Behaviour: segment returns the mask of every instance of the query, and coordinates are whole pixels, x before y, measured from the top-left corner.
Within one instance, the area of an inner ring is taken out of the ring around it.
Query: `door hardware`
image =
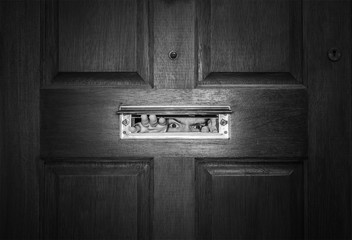
[[[173,51],[170,51],[169,53],[169,57],[171,60],[175,60],[176,59],[178,55],[177,52]]]
[[[229,139],[230,112],[232,113],[231,108],[227,106],[120,106],[120,107],[116,114],[120,115],[120,138],[123,139]]]
[[[343,54],[339,51],[340,50],[336,48],[332,48],[328,50],[328,57],[330,61],[335,62],[339,61],[342,55]]]

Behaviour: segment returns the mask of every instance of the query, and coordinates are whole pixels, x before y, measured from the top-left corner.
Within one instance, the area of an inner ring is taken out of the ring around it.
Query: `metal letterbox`
[[[119,116],[120,138],[123,139],[230,139],[230,115],[232,112],[230,106],[120,106],[118,112]]]

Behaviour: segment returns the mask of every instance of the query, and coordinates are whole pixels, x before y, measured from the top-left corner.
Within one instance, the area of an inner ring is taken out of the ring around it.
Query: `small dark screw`
[[[125,126],[127,126],[129,123],[127,119],[126,118],[123,122],[122,120],[122,124]]]
[[[223,126],[227,125],[228,122],[226,120],[222,119],[220,122],[221,125]]]
[[[176,53],[178,52],[172,51],[169,52],[169,57],[171,60],[175,60],[176,59],[178,54]]]
[[[229,132],[225,131],[224,130],[224,134],[227,134]]]
[[[123,131],[123,134],[126,134],[126,131]]]
[[[328,50],[328,57],[330,61],[335,62],[339,61],[342,55],[340,51],[336,48],[332,48]]]

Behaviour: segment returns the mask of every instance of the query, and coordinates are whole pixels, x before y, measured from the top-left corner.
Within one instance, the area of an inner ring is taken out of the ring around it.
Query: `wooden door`
[[[344,30],[350,31],[350,20],[342,24],[350,13],[350,3],[343,1],[316,6],[314,2],[298,0],[182,0],[45,0],[33,6],[37,11],[31,26],[38,31],[31,37],[41,41],[31,50],[40,52],[41,59],[35,61],[40,67],[40,85],[25,84],[33,91],[30,100],[37,99],[41,102],[31,102],[30,109],[36,109],[34,133],[41,133],[35,139],[32,155],[39,158],[21,173],[37,174],[37,180],[27,182],[36,198],[29,206],[37,206],[36,215],[24,219],[33,219],[34,230],[32,236],[41,236],[45,239],[299,239],[318,236],[349,236],[348,224],[352,220],[339,204],[350,206],[350,189],[341,182],[350,181],[348,158],[350,154],[350,83],[346,77],[350,77],[351,51],[347,41],[337,41],[335,45],[327,38],[315,46],[316,34],[323,36],[331,34],[328,30],[320,32],[314,28],[326,19],[334,19],[336,11],[345,10],[340,20],[327,26],[339,25],[337,32]],[[165,140],[120,140],[119,117],[116,112],[121,105],[146,106],[164,105],[179,106],[230,106],[233,112],[229,123],[230,139],[204,140],[171,139]],[[320,127],[330,127],[317,117],[334,109],[340,103],[344,103],[339,116],[326,118],[344,124],[333,137],[344,139],[345,144],[330,144],[328,152],[340,152],[339,158],[329,160],[318,153],[325,145],[318,142],[330,133],[317,137],[317,132],[326,133]],[[317,83],[316,77],[324,75],[324,71],[336,80],[338,75],[345,80],[333,90],[327,87],[329,78]],[[345,51],[340,61],[330,61],[325,53],[332,47]],[[325,101],[324,92],[335,103],[322,108],[318,103]],[[333,230],[324,229],[332,219],[343,220],[344,225],[332,224]],[[317,219],[317,210],[330,205],[321,219]],[[335,198],[320,198],[325,191],[334,194]],[[339,181],[327,183],[328,177],[338,177]],[[326,14],[312,14],[316,7]],[[177,52],[176,59],[170,58],[169,52]],[[13,208],[10,199],[1,200]],[[12,130],[16,123],[5,122]],[[30,80],[36,82],[39,78],[31,76]],[[8,164],[8,169],[15,169],[15,165]],[[318,207],[314,205],[319,199],[322,203]],[[337,171],[327,171],[330,165]],[[33,23],[40,23],[40,29]],[[4,156],[12,156],[4,151]]]
[[[43,87],[41,93],[41,151],[45,165],[45,202],[44,229],[46,238],[124,238],[189,239],[197,236],[201,239],[276,238],[303,238],[304,227],[303,163],[307,156],[307,96],[302,77],[302,56],[301,1],[187,1],[45,1],[46,25]],[[230,106],[233,110],[230,123],[231,135],[230,140],[120,140],[117,112],[120,105],[189,105]],[[169,58],[169,51],[175,51],[178,55],[175,61]]]

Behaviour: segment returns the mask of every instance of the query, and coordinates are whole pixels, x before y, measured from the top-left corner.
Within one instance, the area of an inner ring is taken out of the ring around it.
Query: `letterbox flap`
[[[200,115],[223,114],[231,114],[232,112],[230,106],[120,106],[116,114],[136,114],[140,115],[144,114],[167,115]]]

